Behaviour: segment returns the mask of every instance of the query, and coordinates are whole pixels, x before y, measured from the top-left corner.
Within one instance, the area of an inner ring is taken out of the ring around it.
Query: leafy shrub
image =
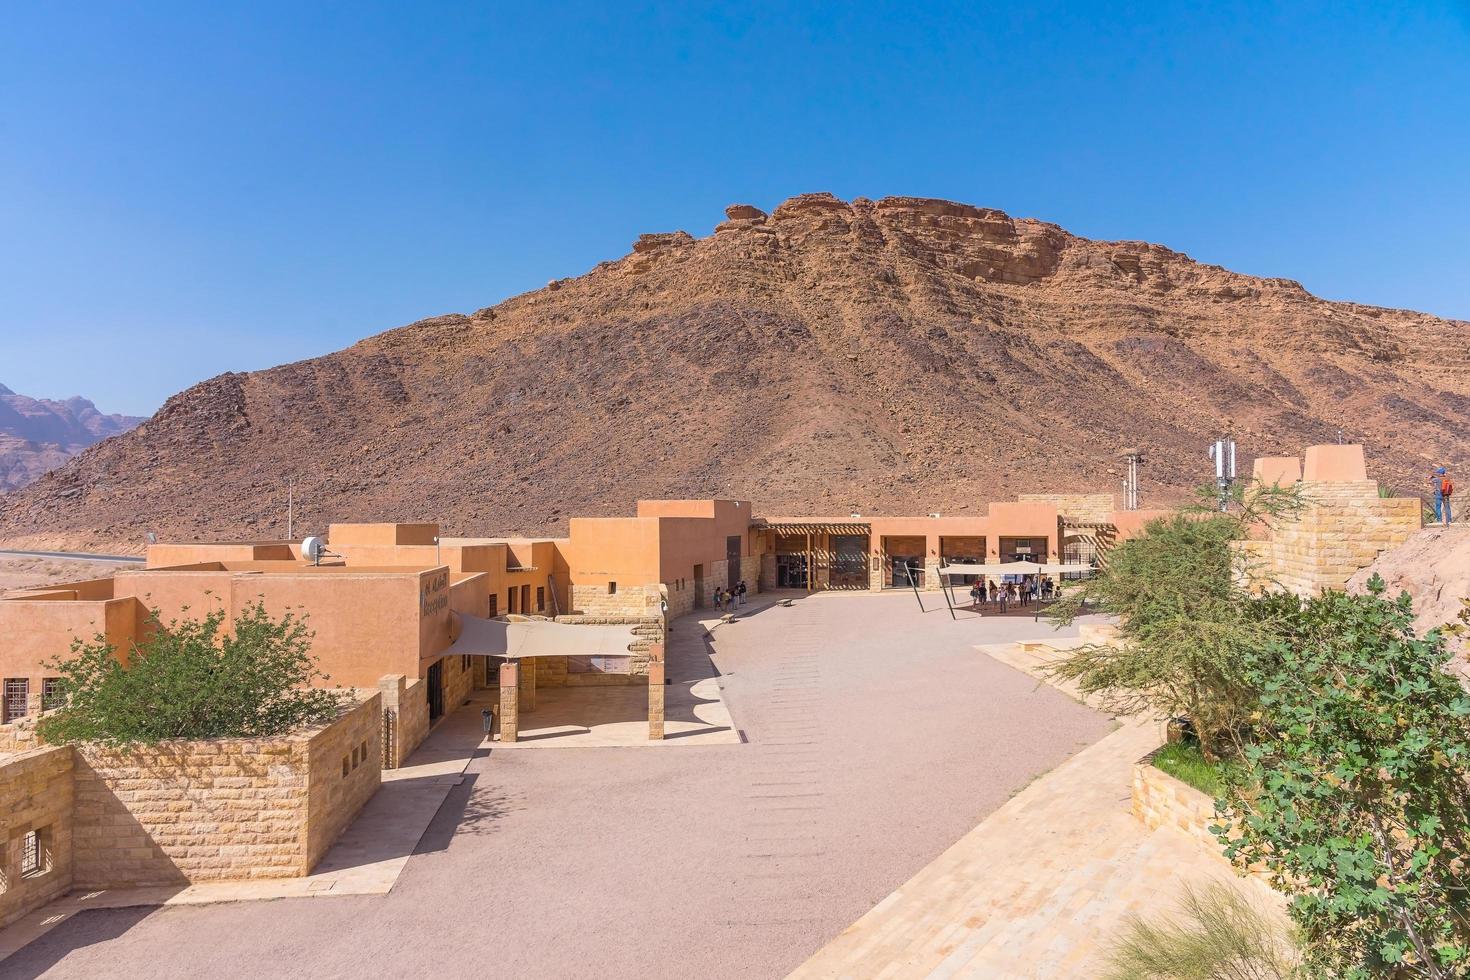
[[[1289,597],[1272,600],[1287,615],[1285,635],[1251,654],[1245,681],[1261,691],[1256,743],[1245,749],[1245,764],[1230,781],[1224,801],[1241,835],[1234,839],[1215,827],[1228,852],[1239,864],[1264,866],[1276,888],[1292,896],[1291,915],[1303,933],[1308,963],[1315,973],[1352,977],[1389,976],[1435,978],[1470,975],[1470,788],[1470,697],[1442,668],[1449,656],[1438,632],[1415,638],[1408,594],[1388,602],[1382,580],[1375,575],[1364,597],[1332,592],[1305,602]]]
[[[114,648],[101,634],[89,642],[73,641],[70,658],[51,662],[58,674],[64,707],[41,719],[39,735],[51,743],[90,741],[112,744],[149,743],[167,739],[205,739],[280,735],[335,719],[343,704],[340,692],[304,687],[323,678],[309,653],[311,635],[303,621],[288,613],[274,620],[259,601],[241,612],[228,632],[221,632],[226,616],[216,609],[200,618],[161,623],[157,610],[151,612],[147,637],[129,650],[125,669]]]
[[[1097,696],[1105,708],[1118,713],[1184,714],[1192,721],[1207,759],[1233,753],[1236,741],[1256,706],[1257,692],[1242,672],[1248,651],[1270,641],[1272,625],[1261,617],[1235,573],[1238,562],[1232,543],[1242,537],[1242,525],[1237,517],[1179,514],[1150,522],[1142,535],[1125,541],[1111,552],[1106,570],[1062,599],[1052,610],[1053,620],[1064,625],[1089,606],[1119,617],[1119,644],[1082,645],[1051,667],[1052,676],[1075,681],[1084,694]]]

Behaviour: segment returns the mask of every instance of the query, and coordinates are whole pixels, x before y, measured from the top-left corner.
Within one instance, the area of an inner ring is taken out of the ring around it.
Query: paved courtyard
[[[380,897],[294,898],[268,902],[88,911],[66,921],[0,965],[5,976],[257,977],[261,975],[343,977],[417,973],[462,977],[782,977],[816,952],[1033,780],[1113,730],[1110,720],[974,649],[976,644],[1054,635],[1048,626],[1023,617],[950,619],[942,604],[921,615],[911,594],[826,594],[756,611],[706,638],[691,618],[678,622],[669,647],[669,677],[692,688],[716,676],[730,717],[745,744],[568,748],[552,751],[482,749],[449,796],[390,894]]]

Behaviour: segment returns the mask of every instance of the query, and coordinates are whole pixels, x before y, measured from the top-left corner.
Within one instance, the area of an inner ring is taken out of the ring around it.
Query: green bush
[[[43,718],[38,727],[42,739],[55,744],[84,741],[111,744],[151,743],[166,739],[201,739],[275,736],[334,719],[342,708],[342,693],[305,686],[323,679],[309,653],[311,635],[303,621],[289,613],[274,620],[259,601],[245,609],[224,633],[225,614],[217,610],[198,618],[161,623],[157,610],[151,612],[147,637],[128,651],[126,669],[119,660],[118,651],[99,634],[91,642],[74,641],[69,659],[53,661],[65,706]]]
[[[1408,595],[1386,601],[1382,579],[1374,576],[1364,597],[1331,592],[1307,601],[1283,596],[1270,600],[1287,625],[1281,638],[1250,653],[1245,681],[1261,691],[1255,743],[1246,748],[1244,765],[1229,780],[1224,802],[1240,830],[1238,839],[1215,827],[1229,854],[1242,866],[1264,865],[1275,887],[1293,898],[1289,909],[1304,938],[1308,965],[1318,974],[1351,977],[1461,977],[1470,975],[1470,792],[1470,696],[1442,669],[1449,656],[1437,631],[1417,639]]]
[[[1235,753],[1239,733],[1247,727],[1259,693],[1241,672],[1248,651],[1270,640],[1272,624],[1261,618],[1235,573],[1239,561],[1231,544],[1244,534],[1238,517],[1179,514],[1150,522],[1142,535],[1125,541],[1111,552],[1106,570],[1067,595],[1052,608],[1053,620],[1063,625],[1089,608],[1118,616],[1120,645],[1091,644],[1078,647],[1050,668],[1053,676],[1075,681],[1084,694],[1097,696],[1106,709],[1123,714],[1146,712],[1168,716],[1184,714],[1192,721],[1207,759]]]

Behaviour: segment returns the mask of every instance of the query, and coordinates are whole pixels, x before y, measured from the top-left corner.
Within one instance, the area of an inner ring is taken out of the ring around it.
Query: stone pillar
[[[520,677],[520,710],[524,712],[531,712],[535,710],[537,697],[536,672],[536,662],[534,658],[528,658],[521,661],[523,665]]]
[[[940,536],[935,534],[926,535],[924,561],[924,580],[922,586],[923,591],[937,591],[941,590],[939,571],[941,544]]]
[[[519,713],[518,688],[519,664],[513,660],[502,664],[500,668],[500,712],[499,725],[501,742],[512,743],[518,740],[518,717]]]
[[[400,764],[400,726],[399,722],[400,706],[406,692],[407,680],[404,674],[392,674],[381,677],[378,683],[383,709],[382,754],[382,769],[397,769]]]
[[[649,740],[662,740],[664,736],[665,710],[665,677],[664,644],[653,644],[650,650],[650,661],[648,667],[648,698]]]

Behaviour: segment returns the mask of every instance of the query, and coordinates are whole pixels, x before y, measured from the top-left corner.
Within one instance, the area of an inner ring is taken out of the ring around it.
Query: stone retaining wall
[[[382,696],[374,691],[359,700],[330,725],[287,738],[172,741],[126,748],[86,745],[76,748],[74,842],[75,880],[77,887],[115,887],[177,884],[196,881],[304,876],[380,784]]]
[[[1422,504],[1418,498],[1380,498],[1374,481],[1321,482],[1303,481],[1297,484],[1308,503],[1295,519],[1277,522],[1268,539],[1245,542],[1238,546],[1245,559],[1247,580],[1258,588],[1279,588],[1307,597],[1328,589],[1342,589],[1356,571],[1371,564],[1381,552],[1401,544],[1422,527]]]
[[[1150,831],[1163,826],[1173,827],[1194,839],[1205,849],[1222,860],[1226,860],[1217,838],[1207,828],[1217,822],[1213,798],[1152,765],[1155,753],[1151,753],[1133,766],[1132,793],[1132,812]]]
[[[73,884],[73,855],[74,753],[69,747],[40,747],[0,761],[0,824],[3,828],[3,884],[0,888],[0,929],[67,892]],[[22,873],[25,839],[30,832],[37,835],[39,866],[30,873]]]

